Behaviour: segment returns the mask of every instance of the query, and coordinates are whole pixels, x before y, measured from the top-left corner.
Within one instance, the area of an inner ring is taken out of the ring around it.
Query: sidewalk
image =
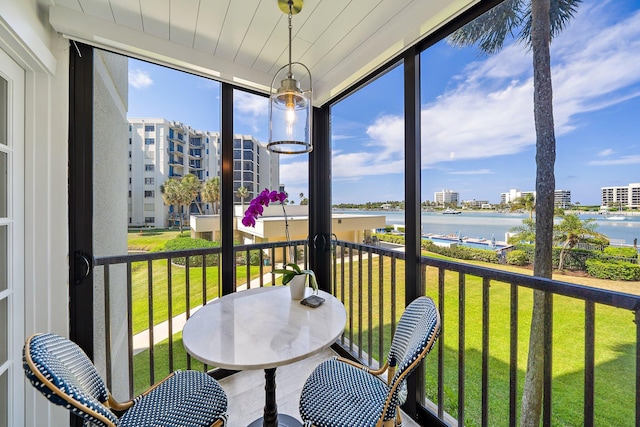
[[[147,329],[133,336],[133,355],[136,355],[149,348],[149,330]],[[167,320],[154,326],[153,331],[153,340],[155,345],[169,338],[169,321]],[[173,335],[181,331],[182,331],[187,319],[186,312],[178,315],[172,318]],[[260,286],[260,277],[253,279],[250,283],[250,287],[252,288]],[[263,283],[271,282],[271,273],[263,274]],[[203,306],[199,305],[190,309],[191,316]],[[244,284],[237,288],[238,291],[244,290],[248,287]],[[217,299],[217,297],[207,301],[211,302]]]

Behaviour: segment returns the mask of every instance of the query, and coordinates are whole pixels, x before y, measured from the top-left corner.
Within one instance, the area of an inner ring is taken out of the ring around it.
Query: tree
[[[220,177],[214,177],[206,182],[203,186],[202,193],[202,200],[206,203],[212,203],[213,213],[217,214],[219,209],[220,195]]]
[[[529,212],[529,218],[533,220],[533,214],[535,211],[535,196],[531,193],[526,193],[520,197],[516,198],[510,205],[510,210],[512,211],[521,209],[525,210]]]
[[[535,241],[536,231],[536,222],[531,218],[523,219],[522,225],[513,227],[508,231],[516,233],[508,239],[508,243],[515,244],[522,241],[529,242]]]
[[[179,181],[173,178],[171,178],[166,181],[160,186],[160,190],[162,194],[164,202],[166,205],[175,207],[177,213],[179,217],[181,216],[178,196],[179,190]]]
[[[578,242],[593,241],[594,238],[599,240],[606,239],[606,236],[596,231],[597,225],[595,218],[588,218],[582,221],[577,214],[561,215],[562,221],[555,226],[556,234],[556,241],[564,242],[560,253],[558,270],[562,271],[566,250],[574,247]]]
[[[165,204],[176,206],[179,220],[179,225],[180,233],[183,233],[183,218],[182,207],[186,205],[187,209],[196,198],[202,186],[201,182],[192,174],[187,174],[180,180],[171,178],[164,183],[160,188]]]
[[[553,112],[550,49],[551,39],[562,31],[573,16],[581,0],[506,0],[451,35],[449,40],[453,45],[462,46],[477,44],[482,51],[489,54],[497,52],[502,48],[507,35],[518,33],[518,38],[531,48],[533,61],[534,113],[536,140],[536,226],[534,268],[534,275],[546,278],[552,278],[553,213],[555,186],[554,170],[556,151]],[[521,426],[539,427],[542,407],[545,323],[545,310],[550,310],[550,297],[542,291],[535,291],[532,316],[528,358],[522,402]]]
[[[243,186],[242,186],[238,188],[236,192],[237,197],[240,198],[241,202],[241,206],[243,206],[244,199],[250,196],[247,188]]]
[[[309,202],[308,198],[303,195],[305,194],[301,192],[299,195],[300,201],[299,205],[308,205],[309,203]]]

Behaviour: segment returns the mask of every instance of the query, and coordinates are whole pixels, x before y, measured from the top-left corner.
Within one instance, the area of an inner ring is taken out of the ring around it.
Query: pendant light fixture
[[[292,23],[292,16],[300,12],[303,5],[303,0],[277,0],[279,8],[288,15],[289,43],[288,49],[289,55],[289,63],[278,70],[271,82],[269,108],[269,140],[267,149],[273,152],[283,154],[295,154],[311,152],[313,148],[311,140],[312,90],[312,82],[310,70],[303,64],[298,62],[292,62]],[[301,89],[301,80],[297,80],[294,75],[294,71],[300,72],[299,77],[309,82],[307,87]],[[276,81],[280,81],[280,87],[274,88]]]

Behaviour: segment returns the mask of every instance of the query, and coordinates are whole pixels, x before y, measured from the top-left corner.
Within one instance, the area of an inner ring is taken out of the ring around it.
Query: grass
[[[353,262],[345,264],[345,281],[337,286],[337,294],[344,302],[349,316],[345,337],[357,347],[377,360],[388,352],[393,325],[397,323],[404,301],[404,261],[395,261],[395,286],[392,287],[391,259],[385,258],[381,268],[384,287],[379,287],[380,258],[358,260],[355,256]],[[595,425],[632,425],[634,419],[635,331],[633,313],[604,306],[596,305],[595,400]],[[583,424],[584,328],[584,302],[556,295],[554,299],[553,401],[552,426],[579,426]],[[508,421],[510,297],[510,285],[493,281],[490,287],[489,343],[489,426],[506,425]],[[437,403],[437,346],[444,346],[444,410],[454,416],[458,415],[458,310],[460,302],[458,273],[447,272],[445,276],[442,315],[446,322],[446,329],[426,362],[425,384],[428,398]],[[482,278],[466,276],[464,287],[466,312],[465,323],[465,426],[480,425],[481,414],[482,342]],[[532,290],[519,289],[518,380],[518,400],[521,396],[526,365],[532,301]],[[574,277],[561,275],[554,279],[616,290],[638,292],[632,284]],[[149,353],[145,351],[136,356],[134,362],[136,390],[141,391],[149,385]],[[155,382],[168,373],[168,345],[166,341],[155,347]],[[174,369],[186,369],[186,357],[180,335],[176,333],[173,349],[175,362]],[[429,266],[427,270],[427,294],[438,301],[438,270]],[[529,270],[513,267],[504,267],[509,271],[531,274]],[[135,300],[141,299],[145,310],[147,303],[143,295],[136,295]],[[203,366],[193,359],[191,367],[198,370]],[[396,306],[396,317],[392,319],[391,304]],[[356,287],[361,275],[363,279],[362,290]],[[160,302],[153,311],[162,309]],[[181,298],[174,294],[175,303]],[[343,280],[338,272],[338,283]],[[198,293],[194,288],[192,297]]]
[[[635,327],[632,313],[598,304],[596,309],[595,400],[596,425],[624,425],[634,418]],[[553,390],[552,425],[557,426],[583,426],[584,318],[584,302],[556,295],[554,299],[554,319]],[[383,355],[387,353],[391,334],[391,267],[388,258],[383,264],[383,283],[387,283],[381,305],[377,281],[379,258],[371,260],[372,281],[370,287],[368,281],[369,261],[364,259],[360,266],[355,257],[351,267],[354,285],[363,274],[364,289],[349,291],[350,270],[346,271],[344,287],[338,286],[338,296],[344,291],[345,306],[355,320],[362,312],[362,323],[348,323],[346,337],[356,346],[364,346],[364,352],[370,351],[375,359],[379,360],[379,341],[383,341]],[[493,281],[490,288],[489,343],[489,426],[508,424],[510,298],[510,285]],[[481,418],[482,278],[466,276],[464,285],[466,314],[465,321],[465,425],[471,426],[480,425]],[[444,306],[440,307],[446,322],[446,328],[437,345],[444,345],[444,409],[456,417],[458,413],[458,310],[460,301],[458,273],[446,272],[444,286]],[[520,400],[526,365],[533,291],[522,288],[519,292],[518,388]],[[426,380],[428,399],[437,402],[437,346],[427,359]],[[404,300],[403,261],[397,261],[395,303],[398,310]],[[438,301],[438,271],[434,268],[427,268],[427,294]],[[582,279],[562,276],[561,280],[581,283]],[[384,325],[381,331],[376,322],[381,315]]]
[[[142,229],[138,230],[128,230],[128,247],[129,251],[140,251],[157,252],[162,250],[166,242],[180,235],[179,230],[147,229]]]

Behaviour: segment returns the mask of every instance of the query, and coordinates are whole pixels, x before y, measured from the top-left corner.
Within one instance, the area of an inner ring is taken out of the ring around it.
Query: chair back
[[[26,376],[35,388],[54,404],[64,406],[73,413],[98,426],[108,427],[117,425],[119,419],[103,404],[109,399],[109,391],[91,361],[78,345],[63,337],[50,333],[33,335],[27,341],[23,350],[23,366]]]
[[[433,346],[440,332],[440,316],[437,308],[431,298],[422,296],[416,299],[409,304],[402,315],[397,326],[391,345],[388,357],[388,363],[390,367],[395,367],[395,373],[389,385],[394,395],[392,399],[401,405],[407,396],[398,394],[406,393],[405,379],[429,352]],[[389,411],[396,410],[392,407],[388,407]]]

